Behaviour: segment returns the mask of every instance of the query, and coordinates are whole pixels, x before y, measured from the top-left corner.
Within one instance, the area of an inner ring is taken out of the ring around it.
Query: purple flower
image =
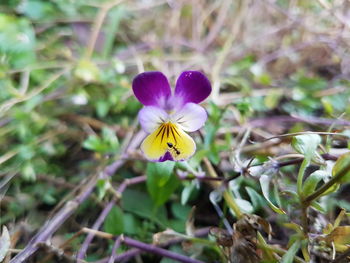
[[[195,141],[185,132],[193,132],[201,128],[204,124],[207,118],[207,112],[198,104],[208,97],[211,92],[211,85],[206,76],[197,71],[185,71],[179,77],[176,83],[174,94],[172,94],[169,82],[165,76],[160,72],[145,72],[138,75],[134,78],[132,85],[135,96],[145,107],[139,111],[139,119],[142,129],[149,134],[145,139],[141,145],[141,149],[148,160],[162,162],[167,160],[178,161],[182,161],[188,159],[194,154],[196,148]]]

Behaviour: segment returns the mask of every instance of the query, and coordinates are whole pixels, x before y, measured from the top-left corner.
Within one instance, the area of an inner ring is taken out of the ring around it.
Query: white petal
[[[207,114],[204,108],[194,103],[186,103],[178,112],[174,113],[171,117],[171,121],[179,125],[184,131],[191,132],[195,131],[201,128],[204,124],[207,118]]]
[[[142,128],[145,132],[150,133],[157,129],[160,125],[168,119],[168,114],[162,109],[158,107],[152,106],[145,106],[144,108],[140,110],[138,117]]]

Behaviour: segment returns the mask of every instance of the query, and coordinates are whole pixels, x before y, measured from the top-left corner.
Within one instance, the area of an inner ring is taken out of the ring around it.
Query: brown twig
[[[20,263],[24,262],[32,255],[38,250],[37,244],[39,243],[46,242],[59,228],[76,210],[80,205],[83,202],[88,198],[94,189],[97,181],[100,178],[104,178],[112,175],[119,169],[123,166],[126,161],[125,157],[117,160],[113,163],[105,168],[102,173],[97,176],[92,177],[82,189],[76,197],[70,201],[66,202],[66,204],[49,220],[46,223],[28,243],[25,248],[10,261],[10,263]],[[140,144],[143,137],[136,134],[134,143],[129,147],[136,147]]]

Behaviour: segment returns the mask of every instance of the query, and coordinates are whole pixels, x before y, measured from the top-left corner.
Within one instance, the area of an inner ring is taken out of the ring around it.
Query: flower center
[[[156,138],[160,140],[160,143],[165,145],[167,148],[175,150],[175,152],[179,152],[176,148],[176,146],[178,142],[181,138],[181,136],[176,125],[177,124],[175,124],[171,122],[163,122],[158,129],[156,134]]]

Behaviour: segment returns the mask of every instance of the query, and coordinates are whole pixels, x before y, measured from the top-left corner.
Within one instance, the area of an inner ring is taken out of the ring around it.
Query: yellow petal
[[[159,161],[168,151],[172,157],[173,161],[180,161],[185,160],[189,158],[194,154],[196,147],[195,143],[192,138],[183,131],[175,124],[168,122],[162,124],[159,128],[148,136],[146,138],[141,145],[141,149],[145,155],[147,159],[154,161]]]

